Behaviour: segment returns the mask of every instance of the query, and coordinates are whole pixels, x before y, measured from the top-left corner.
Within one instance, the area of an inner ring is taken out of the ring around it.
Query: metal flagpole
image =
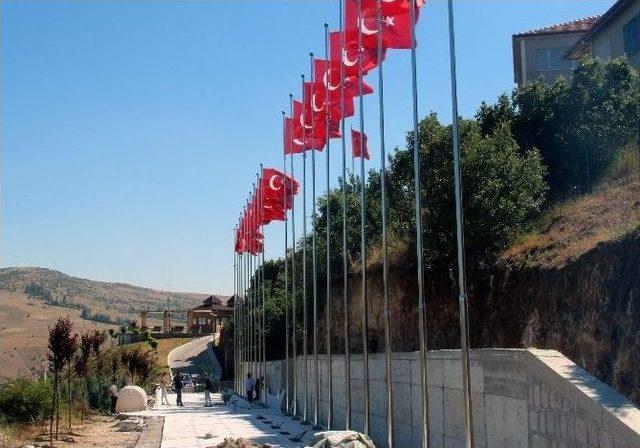
[[[293,369],[293,394],[291,399],[293,404],[293,418],[297,419],[298,410],[297,405],[297,336],[297,324],[296,303],[297,299],[296,294],[296,271],[295,267],[296,251],[295,213],[295,200],[292,200],[292,220],[291,218],[292,233],[292,291],[291,295],[292,299],[292,347]],[[291,125],[290,134],[293,138],[293,94],[290,93],[290,114],[292,118]],[[294,177],[294,171],[293,150],[290,158],[291,176]],[[303,145],[304,143],[304,128],[303,130]]]
[[[344,104],[344,65],[341,61],[340,66],[340,96],[341,128],[342,134],[341,138],[342,160],[342,200],[343,204],[342,223],[342,243],[343,265],[343,307],[344,349],[345,385],[345,429],[349,430],[351,426],[350,359],[348,299],[348,264],[347,241],[347,204],[346,199],[347,195],[346,191],[347,187],[346,152],[345,129]],[[345,42],[345,38],[343,30],[343,0],[339,0],[339,19],[340,25],[341,55],[344,50]]]
[[[314,429],[320,429],[319,424],[319,397],[320,393],[319,370],[318,344],[317,293],[317,269],[316,236],[317,232],[316,193],[316,151],[313,147],[315,146],[315,135],[313,106],[311,106],[310,117],[311,126],[312,156],[312,270],[313,274],[312,278],[313,298],[313,341],[314,363]],[[309,98],[310,104],[315,100],[313,99],[314,93],[314,55],[310,52],[310,94],[311,98]]]
[[[264,201],[262,183],[262,179],[264,176],[263,165],[260,163],[260,178],[259,182],[260,202],[260,212],[261,216],[260,220],[262,237],[261,268],[261,286],[262,298],[261,296],[262,308],[261,335],[262,343],[261,351],[262,355],[261,384],[261,388],[263,392],[263,404],[267,405],[266,386],[266,380],[267,376],[266,371],[266,312],[265,295],[264,252],[265,248],[264,235]]]
[[[256,301],[255,292],[255,256],[250,250],[249,265],[249,283],[248,285],[250,289],[250,333],[251,355],[250,371],[252,372],[252,376],[255,380],[255,370],[256,348],[255,338],[256,334],[255,317],[255,305]],[[255,226],[255,213],[251,220],[249,229],[251,233],[250,236],[252,240],[254,236],[253,234]],[[255,199],[255,184],[253,184],[253,190],[251,195],[251,199],[248,206],[252,208],[252,204]]]
[[[361,281],[363,309],[362,330],[364,378],[363,377],[364,395],[364,428],[363,432],[368,435],[370,431],[369,377],[368,329],[368,300],[366,286],[366,247],[365,224],[366,215],[365,192],[365,178],[364,137],[363,80],[362,27],[358,25],[358,78],[360,118],[360,146],[361,150],[360,165],[360,174],[361,180],[360,184],[361,216]],[[358,0],[358,24],[362,23],[363,18],[362,13],[362,0]]]
[[[303,375],[303,417],[302,415],[303,424],[308,424],[308,402],[307,398],[308,390],[308,365],[307,326],[307,290],[306,247],[307,246],[306,239],[306,174],[306,128],[304,116],[304,88],[305,76],[301,74],[303,93],[302,120],[303,162],[303,239],[303,262],[302,266],[303,272],[303,354],[304,358]]]
[[[285,302],[285,385],[286,409],[285,413],[289,414],[290,404],[289,369],[289,322],[288,287],[288,215],[286,207],[287,201],[287,189],[283,188],[284,201],[285,207],[284,232],[284,280]],[[286,129],[285,110],[282,111],[283,127],[283,138],[285,151],[283,155],[283,172],[286,176],[287,171],[286,156],[286,148],[290,147],[292,153],[293,149],[293,141],[286,141]]]
[[[325,85],[325,111],[326,157],[326,174],[327,196],[327,207],[326,214],[327,218],[326,229],[326,302],[325,309],[326,331],[326,344],[327,386],[327,430],[331,430],[333,415],[333,384],[331,346],[331,274],[330,251],[330,235],[331,221],[330,198],[330,138],[329,134],[330,122],[329,93],[328,85]],[[325,37],[325,59],[331,68],[329,56],[328,35],[328,24],[324,23]]]
[[[457,76],[456,71],[453,2],[448,0],[450,59],[452,106],[452,140],[454,163],[457,249],[459,296],[461,343],[461,356],[464,405],[465,431],[466,448],[471,448],[473,444],[473,421],[471,395],[469,349],[469,315],[467,295],[465,263],[464,236],[460,157],[458,134]]]
[[[234,346],[234,353],[233,358],[234,372],[233,376],[234,380],[234,390],[237,394],[237,387],[238,383],[237,378],[237,352],[238,354],[237,345],[237,332],[238,328],[237,323],[237,305],[237,299],[236,292],[237,294],[236,282],[237,278],[236,253],[236,249],[237,227],[234,227],[234,232],[233,236],[234,240],[233,261],[234,275],[233,279],[234,285],[234,308],[233,313],[234,332],[233,336]]]
[[[392,372],[392,354],[390,320],[390,308],[388,292],[388,262],[387,239],[387,202],[386,179],[386,160],[385,137],[384,102],[383,61],[382,18],[382,0],[377,0],[377,57],[379,65],[378,73],[379,101],[379,123],[381,166],[380,174],[381,192],[381,213],[383,269],[383,289],[385,348],[386,398],[386,423],[388,448],[393,448],[394,442],[393,401]]]
[[[416,14],[415,16],[416,0],[410,0],[411,62],[412,92],[413,134],[413,150],[415,205],[415,213],[418,297],[420,361],[421,407],[422,427],[422,447],[427,448],[429,444],[429,402],[428,389],[426,315],[424,296],[423,240],[422,235],[422,224],[421,185],[418,122],[417,97],[416,38],[415,30]]]

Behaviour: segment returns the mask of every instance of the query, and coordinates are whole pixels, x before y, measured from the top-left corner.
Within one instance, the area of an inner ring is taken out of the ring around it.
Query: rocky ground
[[[71,432],[61,427],[58,440],[53,442],[55,448],[91,448],[95,447],[128,448],[134,447],[140,437],[143,426],[141,420],[135,422],[119,420],[113,417],[103,416],[93,416],[84,422],[75,424]],[[48,426],[20,430],[7,447],[49,447],[49,437]]]

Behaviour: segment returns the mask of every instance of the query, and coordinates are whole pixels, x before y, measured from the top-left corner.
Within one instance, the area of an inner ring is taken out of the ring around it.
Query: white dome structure
[[[116,413],[129,412],[133,412],[146,410],[147,406],[147,396],[145,392],[141,387],[133,385],[129,385],[122,388],[118,393],[118,397],[116,405]]]

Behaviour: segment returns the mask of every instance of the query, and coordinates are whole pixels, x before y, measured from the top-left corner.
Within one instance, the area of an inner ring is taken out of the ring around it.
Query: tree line
[[[586,58],[580,63],[570,78],[548,83],[541,80],[524,84],[501,96],[492,104],[482,103],[473,118],[458,118],[461,151],[466,255],[470,269],[485,269],[493,264],[501,253],[521,235],[529,230],[541,213],[558,202],[573,196],[588,193],[594,185],[607,177],[614,166],[626,173],[638,171],[640,155],[640,83],[638,74],[624,57],[606,61]],[[451,147],[451,125],[443,124],[434,112],[420,120],[417,139],[421,163],[420,192],[423,204],[424,262],[430,278],[448,277],[455,283],[456,256],[453,173]],[[372,168],[364,182],[352,173],[340,179],[337,187],[319,197],[317,203],[317,272],[320,297],[324,297],[325,282],[327,210],[331,211],[330,242],[330,261],[333,283],[338,286],[342,283],[342,185],[346,188],[347,238],[349,273],[360,272],[360,188],[365,188],[366,232],[368,269],[380,263],[381,227],[380,172]],[[413,149],[416,142],[412,132],[407,132],[405,148],[397,148],[389,155],[386,174],[388,201],[388,243],[390,263],[415,268]],[[284,258],[277,258],[265,262],[267,342],[270,356],[275,359],[284,357]],[[297,273],[302,273],[302,246],[307,245],[307,275],[311,275],[311,235],[298,240],[295,256]],[[302,309],[302,275],[297,275],[298,309]],[[231,323],[225,327],[226,337],[231,338],[233,327]],[[309,277],[307,297],[311,297],[312,282]],[[320,300],[320,313],[324,307],[324,300]]]

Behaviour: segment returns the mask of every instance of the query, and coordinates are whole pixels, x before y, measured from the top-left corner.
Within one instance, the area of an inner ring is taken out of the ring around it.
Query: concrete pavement
[[[178,347],[171,351],[167,357],[167,362],[173,373],[179,372],[193,374],[201,374],[204,367],[215,377],[220,378],[222,371],[220,365],[213,352],[210,345],[213,340],[213,336],[209,335],[194,340]]]
[[[249,439],[253,443],[285,448],[305,446],[314,433],[309,426],[302,426],[297,422],[285,417],[272,409],[260,409],[235,396],[229,406],[223,406],[220,394],[213,394],[214,407],[204,408],[204,394],[183,393],[184,407],[156,405],[152,410],[127,414],[135,416],[147,416],[164,417],[161,448],[213,448],[228,437]],[[306,430],[301,442],[295,442],[289,439]],[[169,394],[169,403],[175,403],[175,394]],[[258,419],[259,414],[272,423],[265,423],[264,419]],[[281,424],[281,428],[272,428],[271,425]]]

